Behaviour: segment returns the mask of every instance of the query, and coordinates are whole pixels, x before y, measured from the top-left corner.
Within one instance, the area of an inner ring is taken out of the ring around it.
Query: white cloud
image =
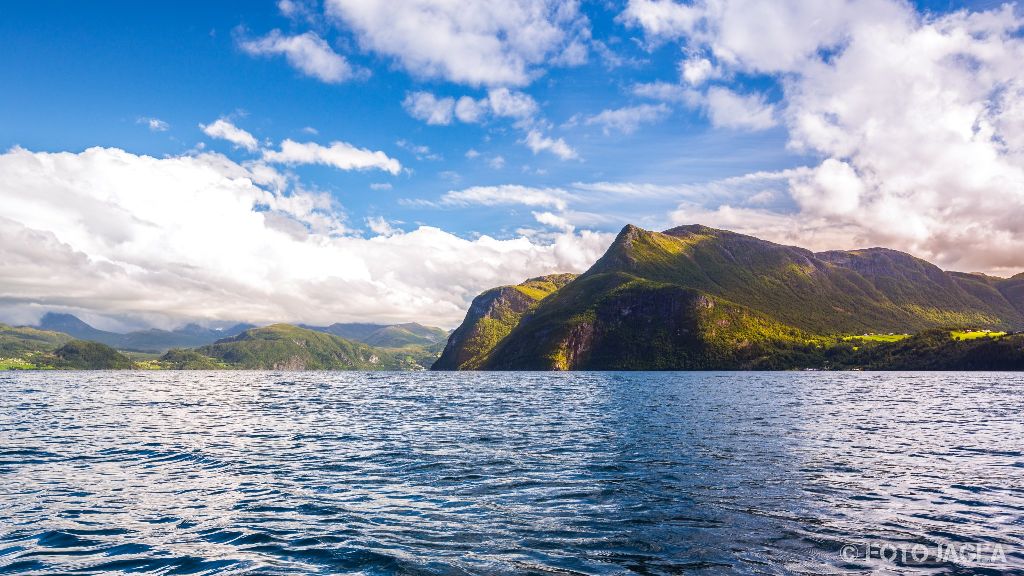
[[[909,4],[886,0],[860,0],[780,3],[773,14],[740,0],[698,3],[705,12],[703,23],[687,31],[687,43],[697,43],[731,71],[764,73],[780,80],[783,96],[774,117],[788,129],[791,149],[822,159],[818,165],[791,175],[784,193],[790,206],[759,207],[753,198],[683,208],[688,218],[703,209],[702,217],[781,240],[796,241],[813,248],[831,248],[850,243],[891,246],[956,269],[1017,272],[1024,264],[1024,90],[1024,39],[1020,35],[1024,18],[1013,6],[982,12],[961,11],[945,15],[920,15]],[[768,126],[770,114],[755,101],[739,107],[731,96],[715,104],[709,89],[707,106],[713,121],[727,125],[741,119],[747,127]]]
[[[486,99],[480,101],[468,96],[461,96],[455,104],[454,112],[459,121],[466,123],[477,123],[482,121],[486,116],[488,108]]]
[[[169,130],[170,126],[166,121],[153,117],[141,117],[136,120],[136,124],[141,124],[147,126],[151,132],[163,132]]]
[[[451,123],[455,106],[455,99],[450,97],[437,98],[433,93],[418,91],[407,94],[402,104],[406,111],[413,117],[432,125],[447,125]]]
[[[404,232],[399,228],[394,227],[388,220],[380,216],[375,217],[366,217],[366,223],[367,225],[373,233],[379,236],[390,236]]]
[[[625,134],[630,134],[634,132],[643,124],[654,123],[666,117],[671,111],[669,107],[664,104],[653,105],[645,104],[635,106],[613,109],[607,109],[586,119],[585,124],[590,125],[598,125],[602,126],[605,134],[615,131]]]
[[[699,86],[709,79],[717,77],[719,72],[708,58],[698,57],[690,57],[680,62],[680,77],[687,83],[692,86]]]
[[[334,51],[329,44],[312,31],[294,36],[283,35],[279,30],[274,30],[265,37],[253,40],[243,40],[239,42],[240,48],[248,54],[261,56],[276,55],[284,55],[289,64],[306,75],[316,78],[326,83],[340,83],[353,78],[367,75],[367,71],[354,69],[345,58]]]
[[[777,124],[774,108],[766,102],[763,96],[757,94],[745,95],[738,94],[727,88],[716,86],[708,90],[706,96],[706,102],[709,118],[714,126],[734,129],[761,130],[771,128]]]
[[[531,96],[519,91],[513,91],[506,88],[496,88],[488,91],[488,96],[478,100],[468,96],[462,96],[457,101],[451,97],[439,97],[429,92],[419,91],[408,94],[403,102],[403,106],[411,116],[433,125],[449,125],[452,121],[453,117],[464,123],[481,123],[490,115],[500,118],[510,118],[522,123],[529,123],[539,111],[539,106]]]
[[[573,231],[575,228],[564,216],[555,214],[551,212],[531,212],[537,222],[553,228],[569,232]]]
[[[312,142],[300,143],[286,138],[281,144],[279,151],[263,150],[263,161],[290,165],[305,164],[318,164],[332,166],[341,170],[357,170],[378,169],[394,174],[401,172],[401,164],[396,160],[387,156],[384,152],[358,148],[345,142],[333,142],[327,147]]]
[[[450,191],[442,196],[440,203],[444,205],[462,206],[475,205],[493,206],[512,205],[518,205],[536,207],[547,207],[559,210],[565,210],[568,204],[568,193],[562,189],[552,188],[535,188],[517,185],[502,185],[498,186],[479,186],[456,191]]]
[[[685,36],[690,44],[702,44],[708,47],[719,61],[746,71],[762,72],[793,71],[818,58],[818,51],[823,48],[834,48],[843,44],[852,26],[886,24],[905,19],[908,14],[904,3],[891,0],[781,0],[777,2],[764,2],[760,0],[701,0],[685,5],[672,0],[630,0],[620,17],[625,23],[640,27],[653,42]]]
[[[506,164],[506,161],[504,157],[500,155],[498,155],[488,160],[488,165],[492,168],[496,170],[500,170],[504,168]]]
[[[528,120],[537,114],[539,108],[535,100],[530,96],[524,93],[503,88],[499,88],[488,91],[488,100],[491,111],[497,116],[512,118],[519,120]]]
[[[577,159],[579,154],[561,138],[556,139],[544,135],[538,130],[532,129],[527,132],[524,142],[531,151],[535,154],[544,151],[550,152],[563,160]]]
[[[444,159],[442,155],[432,151],[428,146],[422,145],[418,145],[403,139],[396,140],[396,145],[412,153],[417,160],[439,161]]]
[[[678,84],[665,82],[653,82],[651,83],[642,83],[634,85],[632,89],[633,94],[640,97],[666,102],[686,104],[692,106],[698,106],[703,99],[702,94],[694,90]]]
[[[222,139],[230,142],[251,152],[257,150],[259,145],[255,137],[247,131],[236,126],[231,122],[225,118],[221,118],[208,125],[199,124],[204,133],[212,138]]]
[[[423,227],[404,233],[363,238],[346,234],[341,216],[329,197],[301,191],[274,192],[256,185],[257,177],[248,168],[216,154],[162,158],[139,156],[116,149],[92,148],[80,153],[38,153],[16,148],[0,156],[0,201],[5,206],[0,222],[0,279],[6,302],[49,306],[155,320],[246,320],[256,322],[417,321],[451,327],[461,321],[470,300],[483,289],[546,273],[584,270],[603,252],[612,236],[587,232],[560,234],[541,244],[524,238],[500,240],[485,236],[468,241],[436,228]]]
[[[654,40],[664,40],[678,37],[692,30],[699,21],[702,15],[701,10],[697,7],[681,4],[671,0],[630,0],[620,17],[626,23],[642,27],[646,34]]]
[[[417,76],[442,79],[475,86],[519,86],[528,84],[546,64],[577,65],[586,55],[580,38],[589,37],[589,24],[580,13],[577,1],[547,0],[510,0],[498,3],[487,0],[465,0],[457,3],[446,0],[404,0],[398,3],[384,0],[326,0],[326,13],[354,33],[363,48],[393,57],[407,70]]]
[[[480,156],[480,152],[476,150],[471,148],[472,149],[467,150],[464,156],[468,159],[474,159]]]
[[[379,191],[390,190],[393,188],[391,183],[384,182],[382,183],[371,183],[369,186],[371,190]]]

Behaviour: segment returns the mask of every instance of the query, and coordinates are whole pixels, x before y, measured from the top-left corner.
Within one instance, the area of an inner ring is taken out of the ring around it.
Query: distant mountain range
[[[325,327],[304,327],[280,324],[260,328],[241,323],[224,330],[210,329],[192,325],[173,331],[159,330],[136,331],[124,334],[99,330],[71,314],[47,313],[36,327],[13,327],[0,324],[0,368],[124,369],[128,368],[207,369],[342,370],[413,370],[428,368],[440,354],[448,334],[445,330],[413,323],[391,325],[379,324],[335,324]]]
[[[849,337],[874,333],[913,333],[944,328],[952,346],[988,355],[995,337],[969,343],[952,341],[953,328],[983,328],[1000,335],[1002,356],[1022,348],[1013,344],[1024,339],[1000,333],[1024,328],[1024,274],[1006,280],[977,274],[950,273],[914,256],[883,248],[815,253],[731,232],[696,225],[675,228],[661,233],[625,226],[603,257],[579,277],[549,277],[487,291],[474,300],[462,325],[456,329],[434,369],[565,370],[880,367],[914,364],[906,355],[926,355],[941,343],[930,334],[927,347]],[[902,358],[878,351],[878,347],[904,350]],[[539,283],[546,288],[529,290]]]
[[[163,369],[384,370],[597,370],[801,369],[1024,370],[1024,320],[1024,273],[1010,278],[944,271],[922,259],[884,248],[817,253],[694,224],[656,233],[627,225],[604,254],[586,273],[549,275],[485,291],[474,299],[462,324],[452,332],[415,323],[396,324],[338,323],[327,326],[272,325],[260,328],[242,323],[220,331],[193,325],[175,330],[145,330],[123,334],[99,330],[69,314],[47,313],[36,327],[0,326],[0,368],[159,368]]]
[[[122,333],[109,332],[97,329],[71,314],[46,313],[35,327],[41,330],[64,333],[77,339],[98,342],[120,350],[147,352],[164,352],[172,348],[188,348],[212,343],[220,339],[237,335],[256,326],[249,324],[237,324],[223,330],[204,328],[193,323],[173,331],[154,329]]]

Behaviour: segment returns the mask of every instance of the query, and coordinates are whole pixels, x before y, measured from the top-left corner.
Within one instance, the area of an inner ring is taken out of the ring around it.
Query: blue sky
[[[392,302],[388,306],[202,305],[187,302],[166,313],[166,300],[108,307],[103,293],[82,298],[49,286],[30,286],[5,298],[8,319],[39,315],[47,306],[138,323],[245,320],[417,319],[452,324],[476,290],[554,269],[583,269],[625,222],[658,229],[696,221],[818,249],[882,244],[915,253],[949,267],[1009,274],[1020,271],[1017,225],[1005,220],[1019,206],[1020,75],[1021,11],[995,2],[922,2],[912,5],[892,0],[781,1],[774,4],[738,0],[593,2],[514,1],[497,11],[494,3],[421,0],[387,3],[346,0],[261,2],[92,3],[43,1],[6,5],[0,23],[0,74],[9,81],[0,95],[0,147],[15,178],[0,178],[12,235],[40,232],[95,265],[121,266],[118,282],[142,273],[184,281],[178,266],[211,271],[188,281],[202,287],[196,295],[227,289],[214,276],[220,262],[168,262],[150,269],[138,229],[100,230],[98,222],[147,221],[170,243],[182,220],[220,192],[203,192],[198,175],[193,203],[159,222],[129,209],[139,192],[96,192],[148,188],[124,167],[154,157],[170,179],[187,180],[214,165],[231,189],[242,171],[254,184],[238,223],[260,212],[268,229],[291,234],[289,250],[332,244],[326,256],[341,258],[385,243],[384,264],[362,262],[359,292]],[[451,280],[437,270],[402,279],[400,270],[435,257],[423,227],[442,233],[453,254],[440,259],[489,270],[458,284],[451,298],[416,300],[409,292],[424,282],[440,293]],[[271,300],[281,297],[267,283],[318,282],[353,288],[347,273],[298,268],[258,273],[241,284]],[[976,229],[992,230],[1006,245],[1004,249],[964,242]],[[985,190],[1010,193],[1005,209],[973,200]],[[25,162],[70,154],[60,167],[15,169]],[[244,146],[209,128],[217,122],[255,140]],[[478,117],[467,122],[455,105],[463,97]],[[57,213],[73,196],[84,203],[74,214]],[[53,192],[71,178],[96,185]],[[343,144],[344,162],[324,151],[337,141]],[[107,155],[91,164],[83,151],[97,147]],[[307,145],[301,157],[284,150],[285,142]],[[223,249],[224,263],[253,258]],[[403,242],[422,246],[418,256],[394,247]],[[970,182],[956,179],[966,169],[984,171]],[[913,112],[925,109],[934,122],[915,121]],[[938,101],[927,94],[935,88],[954,97]],[[945,142],[949,154],[919,144]],[[472,259],[508,259],[492,266]]]
[[[423,79],[397,68],[391,58],[362,52],[344,28],[287,19],[273,2],[104,3],[101,9],[81,3],[43,1],[10,6],[0,26],[0,47],[8,56],[0,65],[5,78],[17,78],[17,89],[0,93],[3,129],[0,147],[20,146],[33,150],[80,150],[93,146],[110,146],[154,156],[182,154],[204,141],[212,149],[236,157],[232,144],[207,138],[198,126],[225,116],[260,139],[340,140],[391,155],[412,171],[398,176],[307,167],[299,170],[304,180],[332,193],[354,215],[377,214],[409,222],[424,222],[463,234],[478,232],[509,236],[524,222],[504,210],[413,210],[397,202],[405,198],[435,198],[448,190],[480,185],[515,184],[545,187],[580,181],[640,181],[667,184],[688,183],[801,164],[802,156],[785,151],[786,133],[780,128],[755,133],[714,129],[698,110],[677,109],[657,124],[643,126],[634,133],[605,136],[600,126],[561,127],[575,115],[592,115],[608,109],[650,102],[629,93],[634,83],[676,79],[679,47],[667,43],[650,52],[636,43],[637,31],[614,21],[619,11],[592,2],[581,8],[593,25],[593,36],[609,45],[621,59],[637,61],[612,69],[595,54],[583,65],[548,69],[524,90],[540,104],[543,117],[557,127],[551,133],[566,140],[581,155],[579,161],[564,161],[549,154],[535,154],[518,142],[523,136],[505,121],[476,125],[429,126],[406,113],[401,103],[409,91],[426,90],[443,96],[486,96],[486,88],[465,86],[442,79]],[[329,85],[295,70],[282,58],[256,58],[238,49],[238,36],[258,37],[277,28],[288,34],[316,30],[347,58],[372,72],[367,79]],[[420,159],[396,143],[426,146],[443,160]],[[153,117],[170,124],[166,132],[152,132],[137,119]],[[626,223],[625,215],[600,226],[611,231]],[[369,190],[370,183],[391,183],[392,190]],[[498,170],[485,161],[500,156],[506,163]],[[482,153],[478,160],[465,158],[470,148]],[[317,129],[317,136],[302,132],[307,126]]]

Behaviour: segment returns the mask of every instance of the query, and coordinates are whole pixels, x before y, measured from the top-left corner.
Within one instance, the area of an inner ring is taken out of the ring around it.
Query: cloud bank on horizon
[[[26,80],[0,106],[12,132],[0,157],[0,321],[31,322],[45,310],[69,310],[96,321],[172,326],[188,321],[418,321],[453,327],[480,290],[546,273],[587,269],[626,222],[656,229],[695,222],[818,250],[880,245],[910,252],[947,268],[1010,275],[1024,270],[1024,15],[1016,5],[966,4],[950,11],[894,0],[631,0],[615,6],[551,0],[467,1],[282,0],[263,14],[195,14],[220,24],[191,50],[210,53],[209,74],[223,73],[218,90],[152,91],[143,110],[116,90],[57,101],[52,79],[24,72],[45,65],[23,50],[5,72]],[[47,115],[58,106],[82,116],[105,114],[116,129],[96,134],[95,124],[55,123]],[[28,12],[12,18],[26,42],[44,28]],[[124,56],[145,69],[173,56],[150,53]],[[193,82],[192,63],[173,80]]]

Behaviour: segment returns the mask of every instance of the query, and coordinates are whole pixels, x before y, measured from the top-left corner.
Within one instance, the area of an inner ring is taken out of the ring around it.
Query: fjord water
[[[0,374],[0,573],[165,573],[563,574],[792,573],[1007,573],[1024,569],[1024,376],[1010,374],[790,373],[470,373],[40,372]],[[1006,559],[929,557],[922,561],[843,559],[843,546],[890,542],[894,546],[978,543],[1001,547]]]

